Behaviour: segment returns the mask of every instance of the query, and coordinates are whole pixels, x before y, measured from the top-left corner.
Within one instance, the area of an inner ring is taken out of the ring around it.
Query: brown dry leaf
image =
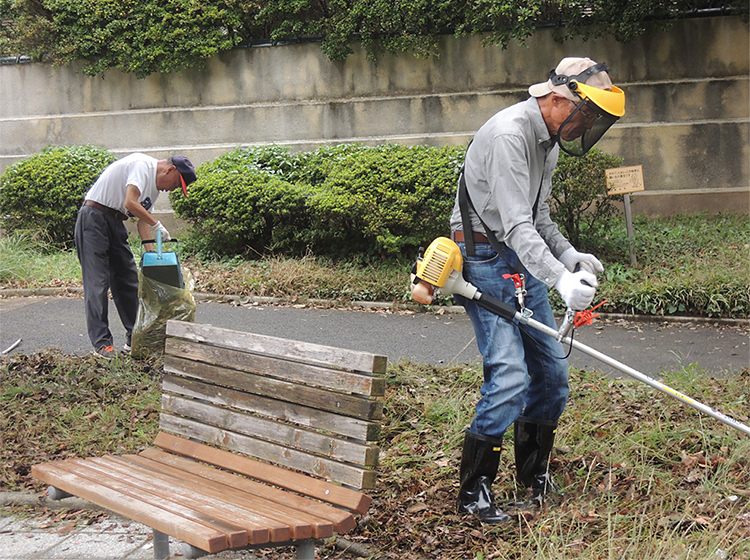
[[[61,534],[66,534],[72,532],[76,529],[76,524],[74,523],[69,523],[54,531],[54,533]]]
[[[429,509],[427,505],[423,502],[419,502],[407,508],[407,513],[412,514],[420,512]]]

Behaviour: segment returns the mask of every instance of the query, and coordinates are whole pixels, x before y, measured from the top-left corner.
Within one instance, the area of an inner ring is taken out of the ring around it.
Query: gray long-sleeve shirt
[[[559,147],[552,140],[545,124],[536,98],[532,98],[511,106],[492,116],[478,131],[466,154],[465,167],[465,178],[470,199],[487,226],[493,230],[497,237],[515,252],[529,273],[549,286],[553,286],[565,270],[564,265],[556,258],[571,246],[550,217],[550,209],[546,202],[551,193],[553,172],[558,159]],[[451,220],[451,229],[463,230],[457,195]],[[470,210],[473,231],[484,234],[484,229],[476,215]],[[535,220],[532,214],[537,197],[539,201]]]

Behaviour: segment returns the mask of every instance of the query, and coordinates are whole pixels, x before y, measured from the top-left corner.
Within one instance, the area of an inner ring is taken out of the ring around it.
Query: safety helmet
[[[592,86],[585,83],[593,76],[602,72],[606,73],[609,69],[605,63],[598,63],[590,66],[576,75],[570,75],[560,74],[552,69],[548,82],[552,88],[560,89],[564,88],[573,95],[566,95],[575,105],[574,109],[557,130],[557,140],[562,150],[573,156],[583,156],[591,149],[611,126],[621,117],[625,114],[625,96],[623,91],[606,80],[608,87],[604,88]],[[587,123],[587,127],[584,133],[578,137],[571,140],[564,140],[566,127],[575,126],[572,120],[583,117]]]

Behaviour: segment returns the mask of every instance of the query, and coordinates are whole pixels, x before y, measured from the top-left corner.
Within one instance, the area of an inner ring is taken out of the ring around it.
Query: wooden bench
[[[346,533],[356,526],[355,514],[365,514],[372,499],[361,491],[375,486],[379,431],[385,382],[386,357],[371,354],[176,321],[167,322],[160,430],[153,446],[136,455],[64,460],[32,466],[32,476],[49,485],[49,498],[60,499],[73,494],[154,529],[154,558],[169,558],[169,536],[182,540],[184,557],[192,558],[229,549],[296,545],[298,559],[315,558],[314,540]]]

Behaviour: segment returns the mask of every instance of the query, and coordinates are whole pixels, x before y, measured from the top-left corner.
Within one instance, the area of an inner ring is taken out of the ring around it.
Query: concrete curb
[[[72,509],[95,510],[103,510],[101,508],[92,503],[77,497],[72,497],[57,501],[51,500],[40,494],[29,492],[0,492],[0,507],[17,506],[39,506],[51,509]]]
[[[232,303],[240,305],[309,305],[327,308],[342,307],[397,311],[408,311],[418,313],[433,313],[442,314],[447,313],[466,314],[462,306],[434,306],[426,307],[418,304],[406,302],[390,302],[352,301],[345,305],[337,300],[331,300],[308,298],[288,298],[253,296],[243,296],[195,292],[194,296],[197,301],[212,301],[222,303]],[[602,312],[598,315],[603,319],[648,322],[689,322],[722,326],[741,326],[750,327],[750,319],[717,318],[694,316],[660,316],[638,315]],[[69,287],[65,288],[0,289],[0,297],[64,296],[83,295],[83,287]]]

